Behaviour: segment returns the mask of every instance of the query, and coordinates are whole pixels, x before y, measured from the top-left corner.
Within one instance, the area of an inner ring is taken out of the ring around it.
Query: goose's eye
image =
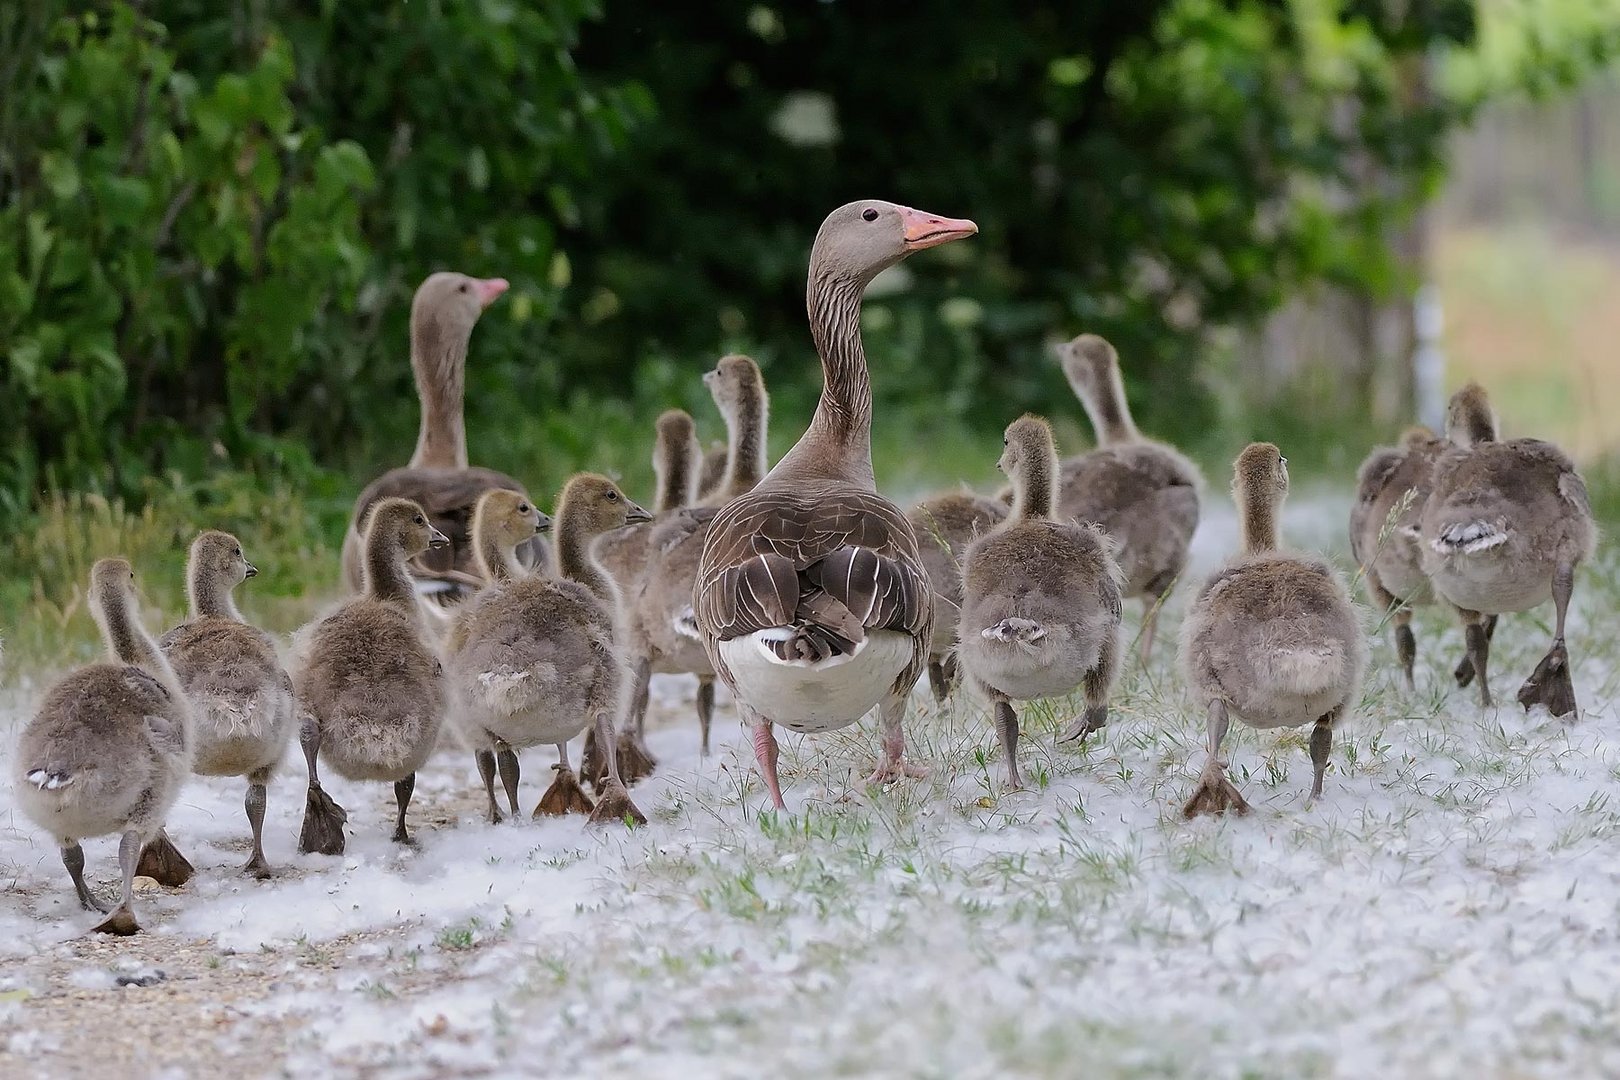
[[[862,217],[865,221],[870,222],[876,220],[879,215],[877,210],[874,208],[868,208],[863,211]]]
[[[458,291],[463,294],[468,293],[469,289],[468,285],[465,282],[458,287]]]

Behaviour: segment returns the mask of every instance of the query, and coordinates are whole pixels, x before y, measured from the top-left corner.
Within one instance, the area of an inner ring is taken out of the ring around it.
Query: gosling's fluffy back
[[[1408,430],[1400,445],[1375,449],[1356,473],[1356,502],[1350,509],[1350,551],[1360,565],[1366,567],[1368,589],[1378,585],[1398,599],[1413,605],[1427,601],[1430,591],[1418,547],[1418,527],[1433,479],[1435,464],[1446,444],[1426,428]]]
[[[1185,566],[1200,512],[1200,473],[1183,455],[1167,445],[1144,439],[1102,447],[1064,462],[1059,475],[1058,517],[1097,523],[1120,543],[1119,559],[1127,597],[1143,595],[1162,574],[1179,574]]]
[[[961,562],[972,541],[988,534],[1006,518],[1008,507],[998,502],[969,492],[958,492],[934,497],[918,504],[906,514],[918,539],[919,557],[927,574],[936,607],[931,653],[935,656],[943,655],[955,643],[963,592]]]

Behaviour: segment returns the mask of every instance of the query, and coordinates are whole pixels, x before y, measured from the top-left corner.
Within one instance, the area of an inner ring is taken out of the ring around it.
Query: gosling
[[[418,770],[431,754],[445,711],[445,688],[440,664],[424,624],[408,562],[423,552],[448,545],[448,538],[430,524],[420,504],[393,496],[377,501],[369,515],[363,546],[364,593],[302,629],[295,640],[292,674],[296,695],[306,712],[300,734],[310,782],[298,851],[333,855],[344,853],[346,812],[323,790],[316,763],[321,758],[346,779],[393,781],[398,811],[393,841],[411,845],[405,821]]]
[[[626,678],[616,586],[590,554],[592,541],[606,531],[652,518],[605,477],[584,473],[571,479],[557,500],[554,574],[523,574],[516,561],[515,546],[531,539],[541,524],[536,512],[512,492],[490,491],[480,499],[474,518],[475,551],[490,587],[477,594],[455,622],[447,643],[450,681],[457,699],[456,722],[471,745],[487,792],[490,822],[501,821],[493,785],[498,768],[512,815],[518,815],[519,750],[536,745],[554,745],[558,755],[555,779],[534,810],[534,816],[586,812],[592,823],[645,819],[629,798],[618,767],[614,727],[625,702]],[[593,807],[569,764],[568,741],[592,725],[606,760],[607,775]]]
[[[108,660],[77,669],[54,686],[22,734],[14,761],[19,805],[25,815],[56,839],[82,908],[108,914],[93,931],[129,936],[140,931],[133,909],[133,880],[137,873],[177,887],[189,878],[193,869],[169,843],[162,827],[191,769],[193,735],[190,709],[173,671],[139,621],[133,595],[133,572],[127,560],[112,557],[94,563],[88,599],[108,652]],[[91,893],[84,880],[84,857],[80,839],[120,833],[119,859],[122,881],[119,905],[111,909]]]
[[[239,540],[226,532],[204,531],[191,544],[187,573],[190,619],[170,630],[159,643],[191,705],[196,742],[192,769],[199,775],[246,776],[248,783],[244,806],[252,835],[252,853],[242,872],[265,879],[273,874],[262,847],[268,781],[284,755],[296,723],[291,680],[280,663],[271,638],[245,621],[233,601],[232,589],[258,572],[245,558]]]
[[[1492,706],[1487,674],[1490,633],[1497,615],[1531,610],[1551,598],[1555,606],[1555,628],[1552,646],[1518,691],[1518,701],[1527,710],[1543,704],[1554,717],[1572,716],[1578,711],[1565,639],[1566,617],[1577,567],[1595,551],[1597,533],[1586,486],[1570,459],[1553,444],[1537,439],[1499,440],[1496,417],[1483,388],[1472,382],[1454,394],[1448,406],[1447,437],[1450,444],[1435,465],[1432,490],[1421,517],[1422,565],[1440,596],[1457,611],[1464,624],[1468,656],[1479,684],[1481,705]]]
[[[1253,728],[1295,727],[1314,722],[1309,748],[1314,769],[1311,799],[1320,797],[1334,730],[1358,694],[1367,652],[1357,616],[1342,578],[1321,558],[1279,550],[1278,516],[1289,485],[1286,460],[1274,444],[1258,443],[1249,445],[1235,462],[1233,492],[1241,514],[1243,550],[1206,580],[1183,622],[1180,659],[1187,681],[1208,711],[1207,760],[1196,789],[1183,808],[1184,817],[1223,812],[1248,813],[1249,805],[1227,778],[1220,752],[1232,715]]]
[[[944,704],[954,687],[959,671],[955,652],[962,597],[961,557],[970,543],[990,532],[1006,518],[1008,508],[998,501],[964,491],[934,496],[913,506],[906,516],[918,538],[919,556],[928,577],[936,611],[927,672],[935,704]]]
[[[1081,687],[1087,709],[1059,738],[1081,738],[1106,724],[1109,695],[1118,669],[1122,579],[1110,538],[1099,528],[1053,519],[1058,460],[1051,429],[1045,420],[1027,415],[1007,427],[999,467],[1014,483],[1014,505],[1004,525],[970,544],[962,560],[962,602],[958,633],[960,666],[994,703],[995,721],[1007,762],[1009,787],[1023,787],[1017,757],[1018,719],[1009,699],[1025,701],[1068,694]]]

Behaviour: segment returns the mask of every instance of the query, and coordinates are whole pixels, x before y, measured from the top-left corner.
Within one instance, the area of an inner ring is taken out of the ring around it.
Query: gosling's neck
[[[756,393],[744,396],[737,405],[736,414],[728,428],[728,447],[726,472],[720,489],[726,501],[753,490],[768,470],[766,436],[768,406],[762,394]]]
[[[394,536],[375,536],[368,539],[365,552],[364,573],[365,592],[373,600],[399,605],[416,615],[417,605],[414,582],[407,568],[407,559],[402,544]]]
[[[555,546],[556,573],[558,577],[575,581],[584,586],[612,610],[616,610],[619,599],[617,590],[611,579],[600,567],[590,552],[592,537],[575,521],[571,521],[565,504],[558,512],[556,525],[557,539]]]
[[[1140,440],[1140,434],[1131,416],[1121,377],[1117,370],[1110,370],[1104,386],[1098,390],[1073,386],[1092,423],[1099,444],[1104,446]]]
[[[509,582],[521,576],[524,572],[517,560],[514,547],[504,544],[494,536],[484,535],[475,527],[475,534],[478,538],[475,550],[476,565],[485,581],[491,584],[499,584]]]
[[[1279,545],[1278,513],[1282,500],[1278,493],[1261,487],[1245,486],[1238,491],[1241,520],[1241,533],[1243,548],[1247,553],[1259,553],[1277,549]]]
[[[232,587],[215,574],[195,565],[188,574],[187,589],[190,613],[193,619],[208,617],[222,618],[240,622],[244,620],[234,602]]]
[[[661,515],[684,506],[690,501],[696,485],[699,462],[695,444],[690,439],[678,446],[667,448],[667,453],[661,456],[656,468],[657,489],[655,494],[654,515]]]
[[[131,595],[125,591],[103,599],[100,605],[100,622],[104,643],[111,658],[117,662],[142,668],[173,690],[177,683],[172,671],[153,640],[139,621]]]
[[[1049,450],[1042,453],[1027,453],[1014,480],[1014,501],[1011,518],[1022,521],[1037,520],[1049,520],[1053,517],[1057,474],[1057,461],[1055,451]]]

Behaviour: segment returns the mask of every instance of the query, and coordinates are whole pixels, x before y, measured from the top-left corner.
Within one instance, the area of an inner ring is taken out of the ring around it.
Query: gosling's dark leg
[[[395,793],[398,806],[398,814],[395,831],[392,838],[394,842],[412,846],[418,846],[416,842],[408,833],[406,827],[407,810],[413,794],[416,779],[414,771],[394,784]]]
[[[1469,620],[1465,628],[1465,634],[1468,658],[1479,685],[1481,707],[1490,707],[1493,703],[1489,689],[1488,670],[1488,658],[1490,643],[1485,621],[1478,613],[1469,612],[1464,614],[1464,618]]]
[[[1545,705],[1554,717],[1572,716],[1578,712],[1565,639],[1565,625],[1568,605],[1573,589],[1574,564],[1561,564],[1554,573],[1552,588],[1556,614],[1555,637],[1550,649],[1518,692],[1518,699],[1526,710],[1537,704]]]
[[[488,749],[475,750],[475,761],[481,778],[486,789],[487,801],[487,813],[490,824],[500,824],[503,818],[497,803],[495,788],[496,768],[496,760],[495,751]]]
[[[495,756],[501,779],[513,817],[517,818],[520,814],[518,807],[518,792],[520,776],[520,764],[517,754],[508,746],[503,745],[497,748]]]
[[[61,852],[62,860],[70,875],[83,910],[105,913],[111,910],[111,906],[99,900],[90,892],[83,878],[85,862],[82,848],[78,842],[62,847]]]
[[[338,856],[344,852],[346,843],[344,828],[347,818],[346,811],[323,790],[318,777],[318,753],[322,738],[318,724],[313,717],[306,716],[301,727],[300,742],[306,759],[308,782],[305,813],[301,829],[298,849],[300,853],[317,853]]]
[[[1225,763],[1220,757],[1220,750],[1229,727],[1229,717],[1226,705],[1218,700],[1211,700],[1207,725],[1207,760],[1198,785],[1192,797],[1183,806],[1183,816],[1189,819],[1202,814],[1217,814],[1229,811],[1239,815],[1248,814],[1250,806],[1226,776]]]
[[[1166,601],[1168,595],[1176,580],[1177,576],[1174,572],[1166,571],[1148,583],[1146,594],[1143,599],[1145,609],[1138,654],[1140,664],[1145,667],[1149,662],[1156,636],[1157,621]]]
[[[122,875],[121,902],[103,922],[94,927],[94,932],[126,936],[138,933],[140,929],[132,911],[133,881],[143,848],[139,834],[132,829],[124,833],[120,841],[119,862]]]
[[[598,800],[588,819],[589,824],[623,823],[628,819],[636,824],[646,824],[647,818],[633,803],[620,775],[617,749],[612,730],[612,723],[607,713],[598,713],[595,722],[598,745],[603,748],[606,760],[607,778],[604,785],[598,789]]]
[[[1415,692],[1415,670],[1416,648],[1415,636],[1411,627],[1412,615],[1411,609],[1403,606],[1394,613],[1394,635],[1397,656],[1408,692]]]
[[[713,676],[699,676],[699,684],[697,693],[696,706],[700,726],[701,746],[701,755],[706,758],[710,752],[710,738],[715,698],[715,684]]]
[[[995,705],[995,722],[1007,763],[1009,790],[1020,790],[1023,786],[1017,760],[1017,746],[1019,735],[1019,726],[1016,714],[1010,702],[1004,696],[998,695]]]
[[[941,660],[930,660],[928,667],[928,677],[932,694],[937,705],[943,704],[947,699],[949,691]]]
[[[1456,668],[1454,674],[1457,683],[1460,688],[1465,688],[1476,678],[1472,659],[1466,654]],[[1498,615],[1491,615],[1486,619],[1485,636],[1488,643],[1494,640],[1494,634],[1498,621]]]
[[[250,859],[241,867],[244,873],[262,879],[272,876],[273,872],[264,854],[262,837],[264,819],[267,806],[267,783],[270,770],[260,770],[248,775],[249,782],[244,801],[244,808],[251,828],[253,845]]]
[[[1310,742],[1310,752],[1314,770],[1312,787],[1310,797],[1313,801],[1321,796],[1325,771],[1328,764],[1332,743],[1333,727],[1341,712],[1341,707],[1333,710],[1318,719],[1314,726]]]

